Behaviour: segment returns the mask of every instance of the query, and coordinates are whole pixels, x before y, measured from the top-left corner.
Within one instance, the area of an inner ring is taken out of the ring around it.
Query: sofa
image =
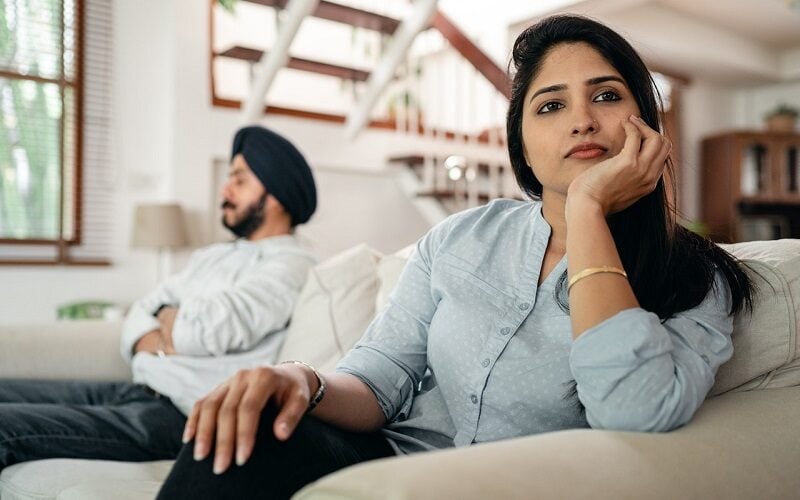
[[[739,314],[735,320],[734,357],[720,369],[709,397],[689,424],[670,433],[656,434],[580,429],[555,432],[463,448],[385,459],[348,468],[319,480],[295,494],[295,499],[314,500],[386,498],[394,499],[575,498],[609,499],[632,498],[707,499],[800,498],[800,249],[800,239],[730,244],[726,249],[749,264],[760,291],[752,314]],[[314,267],[298,301],[280,359],[304,359],[324,370],[330,370],[362,333],[377,309],[382,307],[397,280],[411,249],[384,256],[361,244]],[[0,378],[14,377],[125,380],[131,375],[117,352],[121,323],[77,321],[35,325],[0,326]],[[170,468],[170,461],[131,463],[95,460],[51,459],[13,465],[0,473],[1,500],[40,499],[152,499]]]

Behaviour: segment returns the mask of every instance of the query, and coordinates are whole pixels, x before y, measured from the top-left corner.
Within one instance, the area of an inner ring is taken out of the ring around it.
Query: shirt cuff
[[[402,419],[409,414],[413,393],[411,380],[406,372],[383,354],[371,348],[358,346],[353,349],[336,365],[335,372],[346,373],[357,377],[369,387],[375,395],[387,421],[391,422],[397,417]]]

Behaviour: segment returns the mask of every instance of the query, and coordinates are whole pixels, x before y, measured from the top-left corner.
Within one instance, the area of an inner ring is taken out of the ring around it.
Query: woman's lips
[[[599,148],[584,149],[571,153],[567,158],[580,159],[593,159],[602,156],[606,153],[605,149],[598,147]]]

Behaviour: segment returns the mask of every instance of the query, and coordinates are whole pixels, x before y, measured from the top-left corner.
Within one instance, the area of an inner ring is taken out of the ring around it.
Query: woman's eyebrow
[[[534,98],[541,94],[549,92],[555,92],[562,91],[567,89],[567,84],[557,84],[559,85],[554,85],[542,88],[538,90],[533,94],[529,100],[529,102],[532,102]]]
[[[609,76],[604,76],[596,77],[588,79],[585,83],[588,85],[595,85],[606,82],[611,81],[615,81],[627,86],[624,80],[617,76],[611,75],[607,75]]]
[[[595,85],[611,81],[616,81],[624,85],[626,85],[622,78],[612,75],[605,76],[601,76],[590,78],[584,82],[588,85]],[[565,84],[559,84],[542,88],[533,93],[533,94],[529,100],[530,103],[539,95],[550,92],[556,92],[565,90],[569,87]]]

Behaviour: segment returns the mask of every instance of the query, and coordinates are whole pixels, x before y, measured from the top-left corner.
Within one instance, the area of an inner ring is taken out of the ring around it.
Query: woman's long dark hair
[[[755,291],[753,282],[743,269],[743,264],[709,240],[694,233],[678,224],[673,195],[668,198],[664,177],[670,179],[674,187],[671,159],[667,159],[667,174],[659,180],[654,191],[638,200],[625,210],[612,215],[608,219],[610,229],[634,293],[641,307],[658,315],[662,322],[677,313],[698,306],[713,287],[716,268],[722,272],[730,288],[732,300],[730,314],[751,307]],[[525,30],[515,41],[511,63],[514,69],[511,98],[507,118],[507,131],[509,156],[518,184],[531,198],[541,199],[542,186],[523,156],[522,122],[525,95],[531,82],[538,73],[547,54],[558,44],[582,42],[591,45],[620,73],[635,98],[642,119],[654,130],[661,131],[659,116],[659,98],[652,76],[632,46],[618,34],[604,25],[587,18],[571,15],[560,15],[547,18]],[[563,308],[567,309],[565,285],[567,277],[566,271],[560,278],[555,294]]]

